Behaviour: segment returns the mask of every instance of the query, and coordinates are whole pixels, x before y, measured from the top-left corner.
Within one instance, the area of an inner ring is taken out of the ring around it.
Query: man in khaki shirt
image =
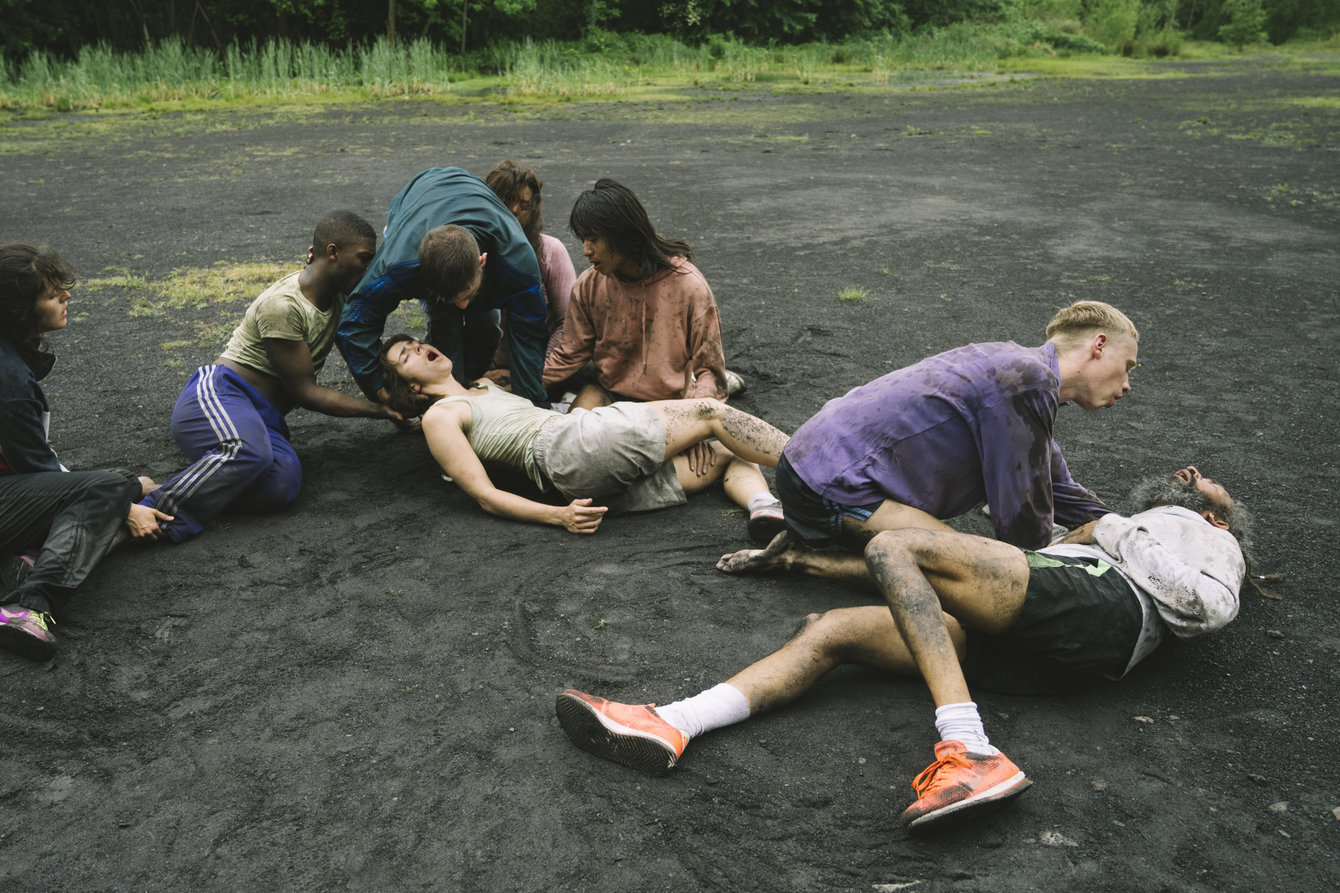
[[[330,351],[346,294],[363,276],[376,250],[376,234],[367,222],[349,211],[330,214],[318,224],[313,237],[313,256],[308,265],[273,284],[253,302],[219,358],[195,372],[176,403],[171,420],[172,436],[192,464],[143,499],[143,503],[175,517],[161,525],[165,535],[176,543],[200,533],[206,523],[225,510],[256,513],[276,511],[296,500],[301,484],[301,469],[284,416],[297,405],[331,416],[396,419],[400,416],[383,406],[316,384],[316,377]]]

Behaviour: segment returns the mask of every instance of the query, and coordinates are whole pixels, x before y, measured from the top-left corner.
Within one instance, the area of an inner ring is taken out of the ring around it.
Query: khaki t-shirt
[[[222,355],[227,360],[244,365],[271,376],[277,375],[264,344],[266,338],[306,342],[311,356],[314,372],[319,372],[334,343],[334,336],[346,296],[338,296],[328,311],[320,311],[302,295],[298,282],[299,270],[274,283],[249,306],[242,321],[233,332]]]

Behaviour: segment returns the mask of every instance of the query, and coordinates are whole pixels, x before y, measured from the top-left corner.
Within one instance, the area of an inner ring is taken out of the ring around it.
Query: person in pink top
[[[589,360],[595,365],[595,380],[581,386],[572,407],[589,409],[623,400],[646,401],[698,397],[727,398],[727,384],[717,306],[710,287],[692,261],[694,252],[685,241],[658,236],[639,200],[629,187],[604,177],[579,196],[570,215],[570,229],[583,243],[583,253],[592,266],[576,279],[559,348],[547,356],[542,383],[551,390],[580,372]]]
[[[546,323],[549,333],[546,355],[552,355],[560,343],[571,292],[576,276],[573,264],[566,248],[559,239],[542,232],[541,198],[542,182],[533,170],[505,159],[485,176],[484,181],[516,218],[537,256],[547,308]],[[485,377],[505,385],[510,367],[506,338],[500,340],[493,362],[493,368]]]

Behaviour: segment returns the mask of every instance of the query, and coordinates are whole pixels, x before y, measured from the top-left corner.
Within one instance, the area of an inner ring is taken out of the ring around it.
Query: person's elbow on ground
[[[1239,606],[1239,598],[1235,589],[1203,573],[1197,586],[1179,594],[1177,598],[1163,600],[1165,609],[1175,614],[1175,621],[1168,623],[1177,637],[1185,639],[1216,632],[1237,617]]]

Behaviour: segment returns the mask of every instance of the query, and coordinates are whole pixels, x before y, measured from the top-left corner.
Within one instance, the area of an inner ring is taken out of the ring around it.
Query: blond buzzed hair
[[[1126,337],[1137,343],[1140,337],[1137,329],[1126,315],[1114,307],[1104,302],[1083,300],[1076,302],[1058,311],[1046,328],[1047,339],[1056,343],[1063,348],[1071,347],[1084,340],[1092,333],[1102,331],[1113,337]]]

